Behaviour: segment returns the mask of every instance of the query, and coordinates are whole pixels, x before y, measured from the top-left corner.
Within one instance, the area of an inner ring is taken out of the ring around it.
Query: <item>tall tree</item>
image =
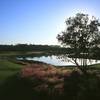
[[[71,46],[69,47],[73,49],[73,53],[69,54],[69,56],[71,56],[72,57],[73,55],[73,60],[74,62],[77,66],[78,67],[83,70],[86,70],[87,66],[87,60],[86,60],[89,56],[91,53],[91,48],[97,47],[100,46],[100,24],[99,20],[92,16],[92,18],[90,18],[88,14],[78,13],[77,12],[76,16],[72,17],[70,17],[64,22],[66,22],[66,26],[67,26],[65,30],[66,31],[64,31],[57,35],[57,38],[60,43],[64,46]],[[81,64],[78,63],[77,60],[78,57],[83,58],[87,58],[85,59],[81,59]]]

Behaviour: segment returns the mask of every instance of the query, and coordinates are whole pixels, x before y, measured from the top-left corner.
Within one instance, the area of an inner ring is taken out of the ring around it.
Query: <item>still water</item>
[[[67,58],[67,60],[66,61],[61,59],[58,59],[58,56],[53,56],[55,55],[51,56],[47,56],[35,57],[28,57],[24,58],[27,60],[31,60],[38,61],[50,64],[54,65],[65,66],[70,66],[68,65],[72,66],[70,65],[75,66],[75,64],[74,64],[72,59],[71,58]],[[87,59],[88,65],[100,63],[100,60],[96,61],[97,60],[91,60]],[[81,62],[80,59],[77,59],[77,61],[80,65]],[[22,58],[17,58],[20,59],[24,59]]]

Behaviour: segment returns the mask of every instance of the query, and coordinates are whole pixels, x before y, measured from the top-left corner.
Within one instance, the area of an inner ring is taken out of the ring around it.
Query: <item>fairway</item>
[[[24,66],[17,64],[16,64],[7,60],[0,60],[0,84],[3,82],[9,77],[19,72],[19,70]]]

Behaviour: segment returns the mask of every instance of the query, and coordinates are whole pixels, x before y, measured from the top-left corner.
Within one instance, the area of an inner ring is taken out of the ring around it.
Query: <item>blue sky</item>
[[[0,0],[0,44],[11,44],[22,43],[26,43],[31,44],[29,43],[40,44],[47,44],[51,45],[58,44],[57,41],[56,37],[58,33],[59,33],[63,30],[64,30],[65,25],[65,21],[68,17],[73,16],[77,13],[79,12],[84,13],[95,16],[98,18],[100,18],[100,0]]]

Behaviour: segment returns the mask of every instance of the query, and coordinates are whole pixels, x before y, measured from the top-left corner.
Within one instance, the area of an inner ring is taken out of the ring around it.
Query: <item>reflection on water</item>
[[[72,59],[67,57],[67,60],[66,61],[61,59],[58,59],[58,56],[43,56],[39,57],[27,57],[24,59],[29,60],[41,61],[49,64],[56,65],[65,66],[66,64],[66,66],[71,65],[74,66],[72,65],[76,66],[74,65],[76,64],[72,63]],[[97,60],[89,60],[88,58],[87,63],[88,61],[88,65],[100,63],[100,60],[96,61]],[[81,60],[79,59],[77,59],[77,61],[80,65],[81,64]],[[17,58],[21,60],[23,58]]]

